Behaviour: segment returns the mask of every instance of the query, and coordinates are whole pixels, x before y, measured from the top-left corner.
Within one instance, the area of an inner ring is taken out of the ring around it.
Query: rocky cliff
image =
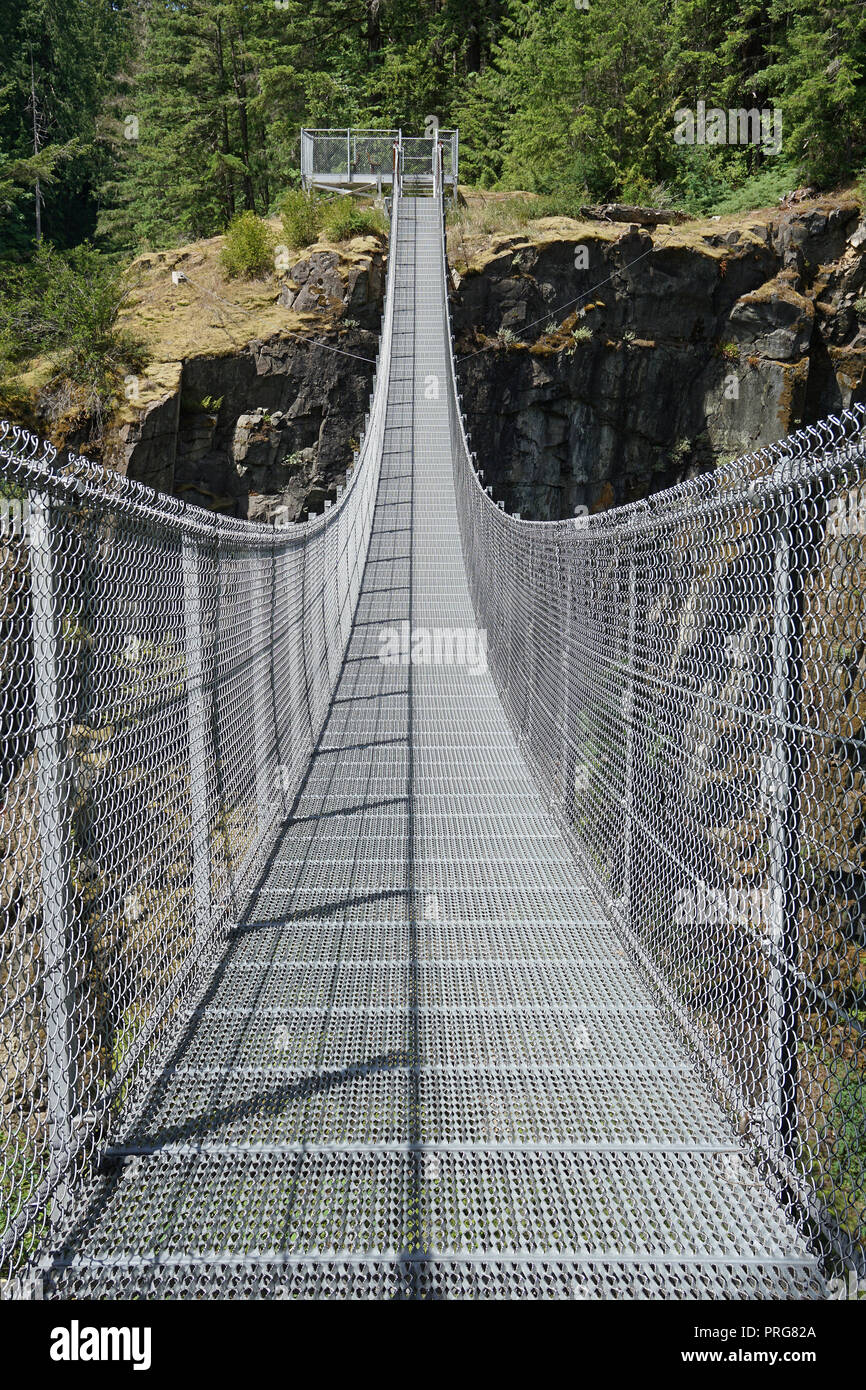
[[[475,450],[497,497],[527,517],[551,518],[631,500],[753,449],[866,396],[866,223],[856,197],[840,195],[725,219],[688,222],[638,209],[610,207],[585,222],[561,218],[520,222],[511,234],[473,233],[471,215],[448,230],[460,385]],[[235,515],[270,518],[280,506],[295,520],[333,495],[358,444],[372,386],[384,286],[386,246],[367,236],[339,246],[321,244],[287,257],[263,282],[226,282],[219,260],[222,238],[140,257],[129,272],[132,290],[122,319],[145,342],[150,366],[126,382],[125,398],[103,438],[102,460],[141,481]],[[42,417],[36,399],[31,422],[77,448],[90,444]]]
[[[595,510],[640,496],[764,444],[866,396],[866,226],[855,198],[839,196],[739,217],[651,228],[632,224],[544,219],[508,236],[467,238],[458,224],[448,235],[456,288],[452,308],[464,409],[472,428],[472,445],[496,496],[510,509],[540,519],[569,515],[580,505]]]
[[[103,452],[104,460],[134,478],[212,508],[250,518],[269,517],[281,506],[292,520],[318,508],[344,476],[360,437],[372,387],[384,288],[384,248],[377,237],[363,237],[342,246],[316,246],[295,257],[264,282],[226,284],[218,268],[219,239],[174,251],[140,257],[130,272],[136,285],[123,316],[128,326],[146,338],[151,363],[141,376],[128,379],[125,404],[111,423]]]

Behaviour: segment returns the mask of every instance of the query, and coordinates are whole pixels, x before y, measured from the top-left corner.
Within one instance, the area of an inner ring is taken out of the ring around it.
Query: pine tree
[[[96,120],[121,41],[125,19],[122,9],[110,0],[0,0],[0,32],[4,38],[0,59],[0,150],[6,169],[5,215],[0,209],[0,246],[24,251],[42,234],[61,245],[71,245],[93,232],[96,215],[95,188],[101,179],[104,157],[96,132]]]
[[[752,177],[802,176],[823,185],[852,176],[866,163],[866,11],[859,0],[611,0],[0,0],[0,249],[25,256],[40,233],[63,246],[98,232],[114,249],[172,242],[222,231],[237,211],[268,212],[298,179],[300,127],[364,124],[422,132],[430,115],[461,128],[462,174],[472,181],[604,199],[661,197],[660,184],[693,207],[707,209]],[[675,110],[724,107],[782,107],[784,152],[778,157],[755,146],[682,147],[673,142]]]
[[[667,153],[669,96],[663,74],[664,34],[664,0],[592,0],[586,9],[569,0],[527,4],[514,1],[506,14],[505,33],[494,57],[510,102],[502,167],[503,179],[514,186],[550,192],[558,189],[585,190],[591,197],[606,198],[649,187],[663,172]]]
[[[127,206],[139,240],[155,245],[203,236],[222,230],[237,210],[261,211],[267,202],[267,179],[263,161],[261,131],[251,109],[259,90],[258,74],[252,61],[248,29],[265,7],[264,0],[249,5],[213,0],[152,0],[145,12],[139,59],[129,95],[133,134],[115,196]]]
[[[769,13],[774,25],[773,39],[769,47],[773,62],[767,73],[779,94],[783,114],[785,151],[798,161],[803,177],[825,186],[852,176],[866,161],[866,12],[859,0],[818,1],[797,0],[773,0]]]

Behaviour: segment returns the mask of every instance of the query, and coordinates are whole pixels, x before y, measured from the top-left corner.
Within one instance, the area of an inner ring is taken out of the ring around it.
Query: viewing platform
[[[436,147],[442,146],[442,169],[444,189],[450,189],[452,198],[456,199],[458,174],[458,130],[438,129],[420,137],[406,136],[400,129],[378,130],[356,128],[318,129],[303,128],[301,132],[301,167],[302,183],[305,190],[316,189],[349,194],[375,192],[380,196],[385,188],[392,188],[396,171],[404,193],[433,191]]]

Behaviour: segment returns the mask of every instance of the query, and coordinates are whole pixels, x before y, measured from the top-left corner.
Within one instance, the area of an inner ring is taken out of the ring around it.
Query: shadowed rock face
[[[293,266],[279,291],[279,302],[291,315],[292,332],[273,331],[259,339],[240,342],[234,351],[203,351],[175,364],[162,363],[150,400],[120,428],[114,464],[132,477],[201,505],[252,519],[269,519],[281,507],[291,521],[320,506],[343,479],[361,434],[372,388],[384,287],[384,258],[381,251],[345,257],[333,250],[316,250]]]
[[[198,359],[186,364],[174,490],[203,505],[215,505],[208,492],[234,500],[233,510],[252,519],[269,519],[278,507],[288,507],[287,519],[298,519],[307,509],[320,510],[322,500],[342,481],[361,432],[373,385],[374,365],[289,339],[249,344],[240,355],[228,358]],[[334,347],[374,359],[377,341],[375,333],[355,330],[339,336],[329,333],[324,339]],[[196,401],[215,397],[221,401],[216,414],[196,409]]]
[[[496,496],[528,518],[556,519],[583,505],[594,511],[650,493],[771,441],[866,396],[866,326],[853,307],[866,293],[866,230],[854,200],[835,199],[817,208],[747,216],[734,228],[707,223],[649,233],[638,225],[601,231],[595,226],[500,238],[458,280],[452,307],[464,409],[472,428],[472,445]]]
[[[516,236],[491,238],[458,281],[452,307],[464,407],[472,429],[472,442],[495,496],[527,517],[557,518],[584,506],[594,511],[649,493],[779,438],[793,429],[865,397],[866,325],[854,307],[866,294],[866,226],[853,199],[840,198],[726,221],[658,227],[653,234],[639,224],[540,222]],[[293,265],[278,290],[279,305],[291,316],[294,335],[273,331],[273,318],[259,339],[243,338],[232,351],[203,349],[155,369],[152,397],[123,427],[117,465],[132,476],[202,504],[244,516],[270,518],[279,506],[294,520],[333,496],[360,438],[373,380],[374,359],[384,290],[384,254],[360,243],[349,253],[315,247]],[[313,345],[318,338],[341,350],[342,356]],[[459,266],[460,246],[452,244],[451,257]]]

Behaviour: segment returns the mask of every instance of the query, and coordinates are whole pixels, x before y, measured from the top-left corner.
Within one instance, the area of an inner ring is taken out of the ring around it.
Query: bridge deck
[[[369,1296],[802,1296],[819,1290],[812,1259],[740,1156],[730,1127],[664,1023],[540,801],[486,670],[446,665],[386,665],[379,660],[384,629],[474,629],[461,551],[450,456],[441,301],[440,208],[431,198],[401,204],[394,349],[382,477],[359,609],[333,705],[303,788],[250,907],[173,1058],[126,1137],[121,1161],[54,1267],[54,1288],[60,1295]]]

